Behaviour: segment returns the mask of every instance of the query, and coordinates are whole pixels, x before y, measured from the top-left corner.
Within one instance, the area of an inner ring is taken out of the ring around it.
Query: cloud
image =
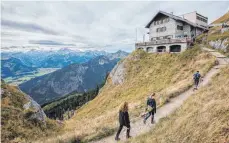
[[[14,29],[18,29],[23,31],[36,32],[41,32],[45,34],[57,35],[58,33],[50,29],[47,29],[40,26],[32,23],[33,24],[29,23],[23,23],[14,21],[6,20],[2,19],[1,22],[2,26],[7,27],[13,28]]]
[[[30,40],[29,43],[32,44],[46,45],[56,45],[61,46],[59,45],[64,46],[75,46],[75,44],[65,44],[60,42],[47,40]]]
[[[167,12],[172,12],[177,15],[193,11],[197,11],[209,18],[209,23],[225,13],[225,12],[229,7],[229,1],[217,2],[200,1],[192,2],[178,1],[180,2],[165,1],[159,2],[155,1],[133,2],[127,1],[129,2],[91,2],[87,1],[83,2],[77,1],[59,2],[47,2],[43,1],[37,2],[8,2],[4,1],[1,5],[2,11],[2,46],[4,47],[19,46],[40,47],[40,49],[45,49],[49,48],[56,49],[63,46],[69,46],[73,48],[85,50],[89,49],[92,50],[100,50],[113,51],[121,49],[121,50],[132,51],[137,37],[137,41],[142,41],[143,34],[147,34],[147,29],[144,28],[145,26],[158,10],[163,10]],[[21,50],[25,50],[22,47]],[[136,34],[136,28],[137,30],[137,35]]]

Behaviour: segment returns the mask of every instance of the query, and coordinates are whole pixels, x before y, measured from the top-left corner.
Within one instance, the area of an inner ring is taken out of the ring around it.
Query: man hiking
[[[156,102],[154,98],[155,98],[155,93],[154,93],[149,96],[151,97],[148,97],[147,102],[146,112],[147,110],[148,112],[145,116],[144,121],[143,119],[144,124],[146,124],[146,120],[151,116],[151,122],[153,125],[154,121],[154,115],[156,112]]]
[[[198,87],[201,76],[198,70],[193,76],[194,82],[195,85],[194,90],[196,89],[197,91],[197,87]]]
[[[115,139],[116,141],[120,140],[119,136],[121,131],[124,125],[125,126],[127,127],[126,138],[130,138],[131,137],[130,134],[130,123],[128,111],[128,103],[126,102],[124,102],[121,106],[119,110],[119,124],[120,122],[119,128],[116,135]]]

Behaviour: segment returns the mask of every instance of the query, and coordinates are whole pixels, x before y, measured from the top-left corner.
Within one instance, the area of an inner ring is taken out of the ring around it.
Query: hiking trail
[[[147,132],[151,130],[160,119],[165,117],[169,115],[175,111],[175,110],[181,106],[186,99],[195,93],[195,91],[193,91],[194,87],[193,85],[190,89],[171,99],[170,100],[168,103],[157,109],[157,113],[155,115],[155,124],[151,124],[149,118],[146,123],[147,124],[143,124],[143,118],[139,117],[137,118],[135,122],[131,122],[131,128],[130,135],[133,137],[135,137],[139,135]],[[229,65],[229,58],[228,58],[225,56],[214,50],[206,48],[203,48],[203,50],[208,52],[210,53],[217,58],[219,64],[214,66],[214,67],[209,70],[204,77],[202,82],[200,82],[199,88],[206,86],[211,80],[211,79],[215,74],[219,72],[221,68],[227,65]],[[101,139],[96,141],[92,141],[91,143],[116,143],[115,139],[116,131],[115,134],[112,135]],[[126,139],[126,128],[124,127],[119,137],[120,137],[121,140],[118,142],[122,141],[125,141]]]

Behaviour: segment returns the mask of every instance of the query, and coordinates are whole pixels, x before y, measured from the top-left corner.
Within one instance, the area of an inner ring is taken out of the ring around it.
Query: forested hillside
[[[31,73],[36,72],[36,68],[32,67],[30,67],[24,64],[20,59],[14,58],[11,58],[7,59],[2,59],[1,62],[1,78],[13,77],[18,76],[25,74],[33,74]]]
[[[35,101],[42,105],[43,104],[59,98],[69,94],[73,92],[81,93],[86,92],[95,88],[101,84],[106,76],[108,72],[110,72],[120,59],[119,58],[111,59],[110,58],[110,57],[103,56],[99,56],[85,63],[81,64],[72,64],[66,67],[49,74],[39,77],[35,78],[24,83],[19,86],[21,90],[28,94],[32,96]]]
[[[99,91],[104,85],[107,78],[108,74],[107,75],[102,83],[94,89],[88,91],[83,93],[72,93],[61,98],[50,102],[43,105],[42,107],[46,115],[50,118],[54,119],[58,119],[62,120],[71,118],[75,113],[75,110],[79,108],[83,105],[92,100],[98,95]]]

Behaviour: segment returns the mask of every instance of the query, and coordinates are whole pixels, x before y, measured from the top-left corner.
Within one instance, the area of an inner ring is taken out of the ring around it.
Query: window
[[[157,32],[162,32],[166,31],[166,27],[159,27],[161,28],[157,28],[156,31]]]
[[[183,30],[183,26],[177,25],[177,30]]]
[[[167,35],[169,36],[165,36],[164,39],[172,39],[173,36],[171,35]]]
[[[207,23],[207,19],[202,18],[202,17],[197,16],[197,19],[206,23]]]
[[[165,18],[167,19],[164,19],[164,23],[165,23],[169,22],[169,18]]]
[[[154,37],[150,39],[152,40],[150,41],[153,41],[158,40],[156,39],[158,38]]]

